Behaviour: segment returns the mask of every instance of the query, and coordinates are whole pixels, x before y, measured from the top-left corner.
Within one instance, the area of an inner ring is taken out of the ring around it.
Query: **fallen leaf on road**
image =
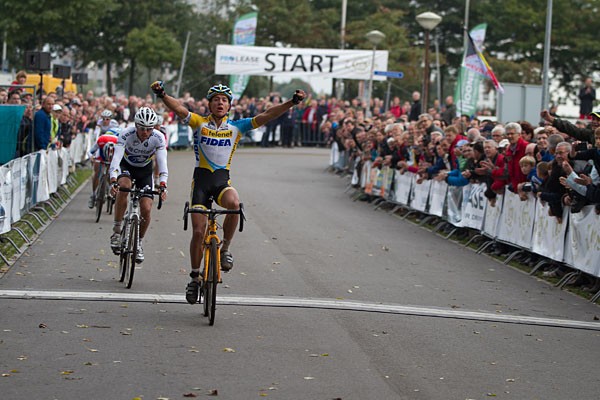
[[[308,376],[303,378],[305,380],[313,380],[316,378]]]
[[[72,374],[75,372],[71,370],[66,370],[68,371],[62,371],[61,374],[63,375],[67,375]]]
[[[192,393],[186,393],[188,394],[183,394],[183,397],[192,398],[199,397],[196,394]]]
[[[78,324],[77,327],[80,328],[89,328],[89,326],[84,324]]]
[[[224,348],[223,351],[229,353],[235,353],[235,350],[231,348]]]
[[[218,396],[218,391],[217,389],[213,389],[208,392],[209,397],[210,396]]]
[[[43,323],[40,323],[38,327],[43,329],[48,327],[47,326],[47,325]]]
[[[19,355],[18,360],[24,361],[22,360],[27,360],[27,356],[20,356]]]

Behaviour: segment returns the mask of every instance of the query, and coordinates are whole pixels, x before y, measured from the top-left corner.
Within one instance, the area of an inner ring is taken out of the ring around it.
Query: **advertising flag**
[[[474,42],[473,38],[468,34],[468,41],[467,52],[465,56],[463,65],[468,69],[478,73],[490,79],[493,83],[495,88],[503,94],[504,90],[481,52]]]
[[[454,99],[456,100],[457,110],[457,115],[474,115],[477,110],[477,105],[480,85],[483,78],[480,74],[466,68],[463,63],[460,68]],[[470,34],[478,48],[481,48],[485,39],[487,24],[480,24],[471,29]]]
[[[236,20],[233,30],[233,45],[250,46],[254,46],[255,42],[257,22],[257,12],[251,12],[253,13],[244,14]],[[239,99],[243,93],[249,81],[249,75],[230,75],[230,88],[231,88],[235,99]]]

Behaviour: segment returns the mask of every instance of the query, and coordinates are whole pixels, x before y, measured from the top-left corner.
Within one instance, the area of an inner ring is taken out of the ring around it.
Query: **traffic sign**
[[[403,72],[391,71],[374,71],[374,75],[386,76],[387,77],[392,78],[396,78],[400,79],[404,77],[404,73]]]

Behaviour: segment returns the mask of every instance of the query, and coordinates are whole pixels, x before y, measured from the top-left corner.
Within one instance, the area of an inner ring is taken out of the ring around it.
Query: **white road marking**
[[[217,305],[223,305],[306,308],[327,309],[370,312],[459,319],[518,324],[593,330],[600,330],[600,323],[583,321],[501,314],[476,311],[463,311],[429,307],[409,306],[404,305],[329,299],[245,296],[227,295],[217,297]],[[0,290],[0,299],[69,300],[137,302],[158,303],[187,303],[183,294],[114,293],[106,292],[80,292],[29,290]]]

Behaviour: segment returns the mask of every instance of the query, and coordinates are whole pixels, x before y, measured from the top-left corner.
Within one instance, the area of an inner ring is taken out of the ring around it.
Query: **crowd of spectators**
[[[361,166],[368,160],[375,167],[388,166],[402,173],[408,171],[417,174],[417,184],[428,179],[443,180],[450,186],[463,186],[469,183],[482,183],[486,185],[485,195],[492,207],[496,206],[496,197],[508,191],[515,192],[523,202],[536,197],[548,205],[549,215],[562,224],[566,205],[572,213],[579,213],[585,205],[594,205],[596,214],[600,214],[600,120],[600,112],[590,112],[588,121],[579,121],[574,124],[545,110],[540,115],[541,123],[534,125],[527,121],[518,121],[503,123],[490,119],[456,115],[453,99],[449,97],[441,108],[433,108],[412,118],[410,106],[401,107],[399,115],[376,108],[371,117],[366,117],[360,108],[333,109],[329,116],[333,122],[328,136],[340,151],[340,160],[334,167],[338,174],[360,172]],[[583,282],[589,290],[600,290],[600,282],[593,277],[585,277]],[[562,276],[567,270],[559,265],[545,272],[546,276]],[[524,254],[521,261],[534,266],[538,257],[532,254]],[[498,244],[495,251],[500,255],[510,250],[507,245]],[[418,93],[413,95],[413,104],[419,104]],[[363,195],[361,200],[370,200],[369,195]],[[400,104],[395,99],[393,105]]]

